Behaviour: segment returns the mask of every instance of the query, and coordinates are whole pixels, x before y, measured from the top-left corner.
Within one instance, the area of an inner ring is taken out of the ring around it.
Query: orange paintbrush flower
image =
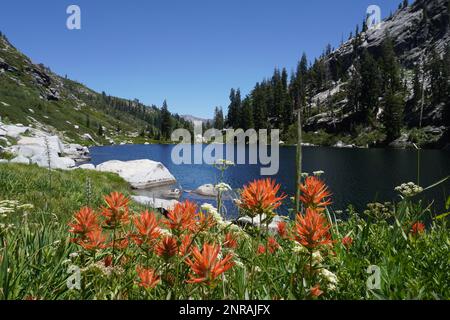
[[[257,254],[260,255],[267,253],[274,254],[280,247],[279,243],[278,243],[274,237],[269,237],[267,241],[266,247],[265,245],[259,244],[257,250]]]
[[[417,222],[413,224],[410,231],[413,236],[419,235],[425,231],[425,225],[421,222]]]
[[[178,251],[178,247],[177,240],[173,237],[166,236],[156,245],[155,250],[156,254],[161,257],[168,260],[169,259],[176,255]]]
[[[317,285],[313,287],[310,289],[310,293],[312,297],[318,297],[324,293],[322,292],[324,291],[320,290],[320,286],[318,283]]]
[[[279,243],[278,243],[274,237],[270,237],[269,236],[267,245],[268,251],[272,254],[274,254],[280,247]]]
[[[204,243],[202,251],[196,246],[192,249],[193,260],[187,257],[186,262],[194,273],[190,275],[190,280],[186,281],[189,283],[204,283],[210,286],[214,280],[220,275],[230,269],[234,264],[232,261],[233,255],[229,254],[222,259],[217,258],[221,249],[219,245]]]
[[[189,234],[185,234],[182,238],[181,243],[179,247],[179,255],[182,257],[189,255],[191,250],[193,241],[191,235]]]
[[[193,230],[195,229],[196,225],[197,210],[197,206],[192,202],[187,200],[181,203],[177,203],[172,210],[170,210],[167,216],[166,224],[170,229],[178,231]]]
[[[286,197],[285,195],[277,196],[277,194],[280,188],[280,184],[276,185],[274,180],[268,179],[255,180],[244,187],[244,188],[241,194],[241,198],[239,203],[239,207],[246,211],[251,215],[255,215],[271,213],[276,209],[282,204],[282,200]]]
[[[138,232],[138,234],[133,235],[133,238],[138,245],[147,244],[151,245],[161,234],[161,232],[156,219],[156,215],[152,212],[146,210],[139,215],[141,216],[134,217],[133,221],[136,228]]]
[[[260,244],[259,243],[257,250],[257,255],[261,255],[266,253],[266,247],[264,245]]]
[[[128,210],[128,203],[130,200],[120,193],[116,192],[112,192],[111,194],[104,197],[104,199],[107,205],[106,207],[102,207],[102,214],[106,219],[105,223],[108,227],[115,228],[121,224],[125,224],[129,222]]]
[[[85,207],[79,211],[75,213],[74,217],[75,223],[69,223],[70,228],[69,232],[79,236],[83,239],[91,232],[100,229],[97,216],[91,208]]]
[[[343,246],[348,250],[351,246],[353,243],[353,239],[351,237],[347,236],[343,238],[342,241]]]
[[[283,239],[286,239],[288,237],[287,224],[285,221],[279,221],[277,225],[277,231],[278,235]]]
[[[302,201],[306,208],[316,209],[318,211],[322,211],[327,206],[331,204],[331,202],[328,198],[331,194],[328,190],[327,186],[320,179],[315,176],[308,176],[305,181],[305,183],[300,185],[300,200]]]
[[[234,249],[237,248],[238,243],[237,242],[236,236],[235,236],[230,232],[228,232],[225,236],[224,246],[230,249]]]
[[[331,235],[329,231],[330,226],[326,220],[323,215],[315,210],[307,208],[305,217],[298,213],[296,220],[295,231],[296,231],[295,238],[296,241],[308,249],[312,250],[319,246],[332,244]]]
[[[138,275],[139,279],[138,285],[145,288],[153,288],[160,282],[160,278],[153,269],[149,269],[143,268],[138,266],[136,270]]]
[[[97,229],[93,231],[92,231],[86,235],[86,238],[76,242],[85,249],[88,250],[104,249],[106,247],[105,244],[106,236],[104,235],[103,234],[101,229]]]

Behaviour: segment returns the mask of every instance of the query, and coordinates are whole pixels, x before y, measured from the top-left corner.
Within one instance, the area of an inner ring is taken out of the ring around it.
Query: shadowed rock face
[[[380,55],[383,41],[387,36],[391,37],[397,55],[403,67],[411,70],[416,65],[427,59],[434,48],[438,54],[443,55],[450,44],[450,31],[449,22],[450,12],[448,0],[416,0],[412,5],[398,10],[392,16],[381,23],[379,28],[375,28],[361,33],[359,43],[355,46],[355,38],[344,43],[337,49],[322,59],[332,74],[338,67],[349,72],[353,69],[356,56],[366,49],[376,57]],[[335,103],[334,110],[320,113],[306,120],[304,126],[307,131],[316,131],[322,129],[330,133],[347,132],[351,130],[351,124],[359,121],[359,115],[348,109],[346,99]],[[439,105],[426,105],[423,110],[422,121],[422,126],[441,126],[443,104]],[[343,91],[343,80],[334,78],[331,88],[312,97],[313,108],[318,100],[323,106],[329,97]],[[420,114],[407,103],[405,110],[405,122],[410,127],[418,127]],[[406,78],[407,83],[413,80]],[[412,93],[412,85],[408,88]],[[337,112],[340,116],[336,117]]]

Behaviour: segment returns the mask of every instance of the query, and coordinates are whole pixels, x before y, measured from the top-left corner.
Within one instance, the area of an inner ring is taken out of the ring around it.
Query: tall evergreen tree
[[[243,101],[242,103],[242,107],[240,121],[240,127],[244,130],[253,129],[254,127],[253,114],[252,103],[250,97],[246,97]]]
[[[167,102],[168,101],[164,100],[163,105],[161,109],[161,124],[160,128],[162,140],[163,139],[167,140],[171,138],[170,137],[172,129],[172,126],[171,115],[168,109]]]
[[[360,67],[361,82],[360,109],[363,114],[364,121],[369,121],[375,110],[375,113],[378,107],[378,103],[381,92],[381,76],[379,70],[378,65],[376,61],[370,53],[366,50],[363,50]]]
[[[221,107],[215,107],[214,116],[213,125],[215,129],[222,130],[224,127],[224,119],[223,112]]]

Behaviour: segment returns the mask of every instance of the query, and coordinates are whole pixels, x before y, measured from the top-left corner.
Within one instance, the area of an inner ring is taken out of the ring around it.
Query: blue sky
[[[312,1],[290,0],[133,0],[124,1],[100,0],[41,0],[37,1],[21,0],[3,0],[0,12],[0,29],[17,48],[32,58],[34,62],[43,63],[59,74],[81,82],[95,90],[126,98],[137,98],[147,104],[161,105],[163,100],[167,99],[170,111],[204,117],[212,117],[214,105],[227,107],[230,87],[241,88],[243,94],[248,93],[257,81],[272,74],[274,67],[286,67],[289,71],[295,67],[299,58],[304,51],[310,60],[321,54],[327,43],[337,46],[342,38],[346,39],[357,23],[361,24],[368,4],[376,4],[381,6],[383,17],[396,9],[400,1],[384,0],[316,0]],[[68,30],[66,26],[66,9],[71,3],[81,7],[82,30]]]

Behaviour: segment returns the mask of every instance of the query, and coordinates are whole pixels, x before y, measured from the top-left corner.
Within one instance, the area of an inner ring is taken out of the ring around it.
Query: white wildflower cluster
[[[0,202],[0,217],[6,218],[7,214],[8,214],[16,212],[18,210],[28,210],[33,209],[33,205],[29,204],[20,204],[18,201],[14,200],[3,200],[1,201]]]
[[[307,253],[308,251],[305,247],[296,242],[294,242],[294,246],[292,250],[295,253]]]
[[[302,178],[307,178],[309,175],[310,174],[306,172],[302,172],[301,175]]]
[[[321,251],[314,251],[312,255],[312,259],[313,265],[320,265],[320,264],[323,260],[323,258],[320,252]]]
[[[220,192],[224,192],[232,190],[231,186],[230,185],[223,182],[222,182],[218,184],[214,187],[216,191]]]
[[[325,172],[321,170],[317,170],[319,171],[315,171],[314,170],[313,175],[318,177],[324,174]]]
[[[215,161],[215,165],[219,165],[232,166],[234,165],[234,162],[229,160],[223,159],[218,159]]]
[[[82,272],[93,271],[98,271],[104,275],[108,277],[112,275],[113,274],[120,275],[124,273],[124,269],[120,266],[105,266],[105,263],[102,261],[98,261],[95,263],[93,263],[89,265],[85,268],[81,270]]]
[[[210,214],[216,223],[221,227],[226,227],[227,225],[218,211],[213,205],[206,203],[201,206],[201,209],[205,211]]]
[[[158,229],[162,236],[167,237],[165,236],[170,237],[172,236],[172,234],[170,230],[158,227]]]
[[[411,197],[423,192],[423,188],[417,185],[412,182],[408,182],[400,185],[395,188],[395,191],[399,192],[403,197]]]
[[[336,286],[338,282],[337,276],[332,272],[327,269],[323,268],[321,269],[320,270],[320,275],[328,282],[327,289],[331,291],[336,289]]]

